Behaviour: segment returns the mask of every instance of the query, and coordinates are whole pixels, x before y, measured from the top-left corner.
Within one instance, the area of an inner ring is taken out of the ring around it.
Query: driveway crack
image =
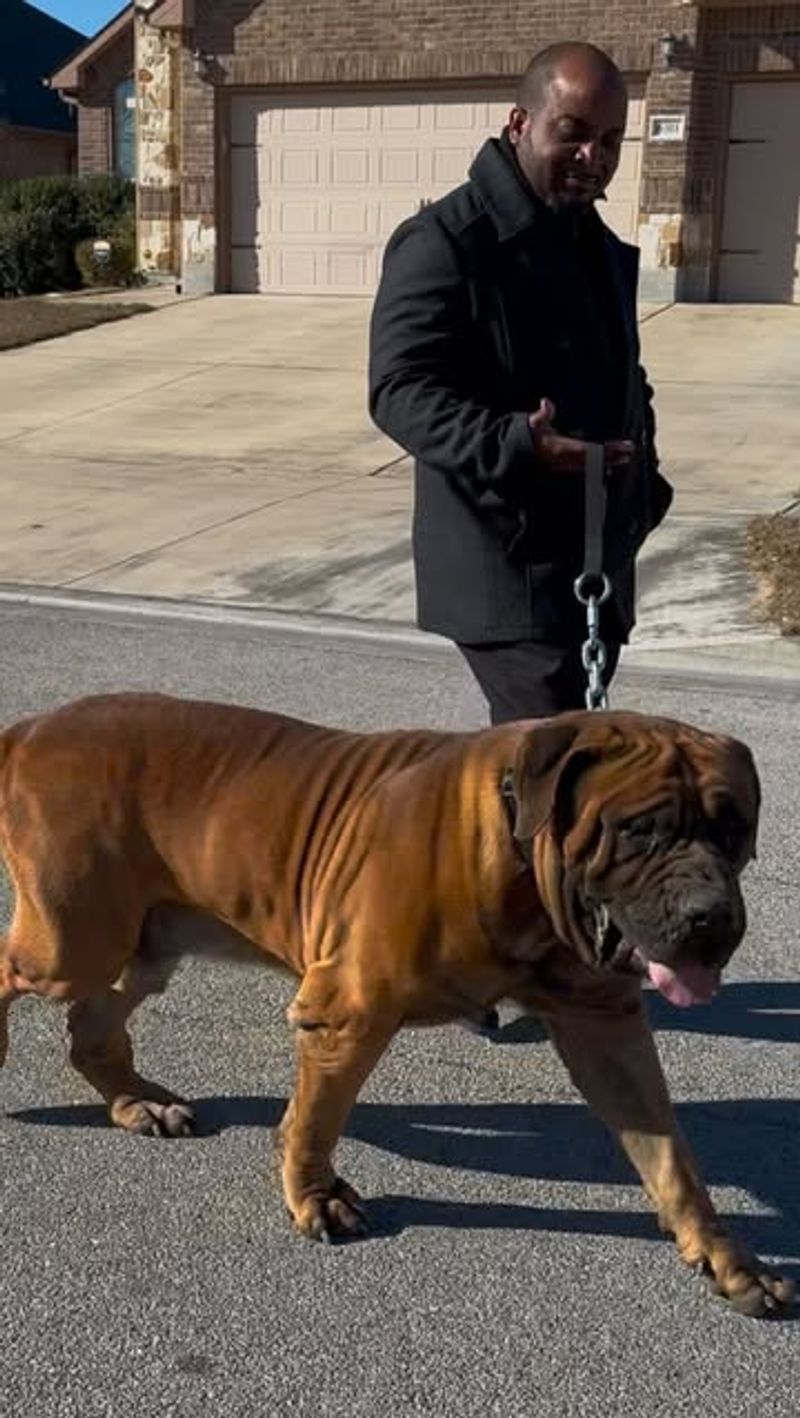
[[[297,493],[273,498],[234,514],[215,520],[188,532],[156,544],[58,583],[63,588],[75,586],[83,581],[121,568],[139,563],[155,554],[194,540],[206,534],[235,524],[271,507],[298,502],[310,497],[318,496],[321,488],[318,484]],[[361,482],[364,474],[358,473],[338,480],[336,486],[340,487],[352,482]]]

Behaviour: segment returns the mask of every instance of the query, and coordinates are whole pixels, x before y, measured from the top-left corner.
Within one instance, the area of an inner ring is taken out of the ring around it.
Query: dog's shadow
[[[456,1170],[548,1182],[574,1182],[604,1186],[636,1183],[636,1178],[610,1134],[582,1103],[497,1103],[356,1104],[345,1136],[406,1160]],[[800,1278],[800,1100],[749,1098],[735,1101],[686,1103],[677,1107],[680,1125],[696,1153],[704,1179],[713,1186],[737,1188],[753,1196],[764,1212],[733,1217],[737,1234],[757,1252],[787,1256],[794,1263],[781,1269]],[[658,1232],[650,1210],[582,1209],[525,1206],[512,1203],[430,1200],[395,1194],[370,1201],[371,1235],[396,1235],[408,1228],[507,1229],[656,1239]],[[679,1012],[654,995],[647,1004],[654,1027],[778,1042],[800,1042],[800,983],[731,984],[712,1007]],[[194,1100],[199,1133],[216,1134],[235,1128],[274,1128],[283,1114],[286,1100],[267,1096],[226,1096]],[[106,1111],[97,1105],[28,1109],[11,1114],[18,1122],[51,1126],[107,1127]],[[495,1034],[496,1042],[519,1044],[543,1037],[538,1022],[522,1018]]]
[[[636,1183],[636,1177],[610,1135],[584,1104],[388,1104],[366,1103],[356,1105],[344,1135],[394,1156],[447,1169],[548,1182],[576,1182],[604,1186]],[[740,1214],[731,1219],[738,1235],[757,1253],[789,1257],[793,1263],[781,1271],[800,1281],[800,1102],[796,1100],[745,1100],[721,1103],[684,1104],[677,1107],[680,1125],[699,1158],[701,1172],[710,1184],[738,1188],[755,1196],[765,1212]],[[408,1228],[499,1229],[651,1239],[658,1238],[655,1220],[643,1198],[641,1210],[539,1207],[493,1201],[430,1200],[402,1193],[370,1199],[370,1237],[398,1235]],[[218,1134],[234,1128],[274,1128],[284,1112],[286,1099],[266,1096],[207,1097],[194,1102],[200,1134]],[[107,1127],[107,1117],[102,1107],[76,1106],[24,1110],[10,1115],[22,1123],[69,1127]]]

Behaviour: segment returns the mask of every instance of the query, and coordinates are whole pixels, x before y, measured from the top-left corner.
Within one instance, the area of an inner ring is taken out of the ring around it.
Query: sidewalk
[[[35,591],[194,600],[212,605],[338,616],[408,628],[415,618],[410,554],[411,462],[371,426],[364,408],[368,301],[220,297],[167,304],[156,313],[2,355],[3,397],[0,420],[0,580],[11,594]],[[800,677],[800,642],[783,640],[755,618],[752,580],[739,554],[741,534],[751,514],[780,510],[800,487],[797,460],[800,309],[788,307],[698,307],[642,308],[643,355],[656,388],[660,445],[666,473],[676,485],[675,508],[642,557],[639,628],[625,663]]]

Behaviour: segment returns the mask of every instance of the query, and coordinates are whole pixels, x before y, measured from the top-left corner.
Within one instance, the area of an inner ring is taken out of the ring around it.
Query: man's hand
[[[582,440],[563,436],[556,432],[552,425],[555,417],[555,407],[549,399],[543,398],[537,411],[529,416],[529,425],[531,429],[537,459],[541,465],[550,471],[570,473],[584,472],[588,443]],[[626,440],[613,440],[604,444],[606,467],[612,468],[626,465],[634,454],[634,444]]]

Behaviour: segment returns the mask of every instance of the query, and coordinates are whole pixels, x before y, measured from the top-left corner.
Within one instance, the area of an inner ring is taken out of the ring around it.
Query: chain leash
[[[579,603],[586,609],[587,637],[582,646],[582,663],[587,676],[585,699],[587,709],[594,711],[608,709],[608,698],[603,675],[607,665],[607,650],[600,633],[600,608],[611,596],[611,582],[603,570],[603,538],[606,510],[605,451],[603,445],[594,443],[587,446],[585,474],[585,536],[584,569],[574,582],[574,593]]]
[[[587,639],[583,642],[581,651],[582,663],[587,675],[587,687],[585,693],[586,708],[590,710],[608,710],[608,696],[603,676],[607,663],[607,650],[600,633],[600,607],[611,595],[611,584],[608,577],[603,573],[600,578],[599,591],[591,586],[597,587],[597,577],[583,572],[574,582],[574,593],[578,602],[585,607],[587,622]]]
[[[587,447],[585,478],[585,539],[584,570],[576,579],[573,587],[576,598],[586,611],[587,637],[582,646],[582,663],[587,676],[585,703],[589,711],[600,711],[608,709],[608,696],[603,675],[607,665],[607,649],[600,632],[600,608],[609,598],[612,590],[610,579],[603,570],[603,537],[606,509],[605,459],[603,445],[591,444]],[[609,910],[603,903],[593,909],[596,951],[600,960],[603,956],[610,922]]]

